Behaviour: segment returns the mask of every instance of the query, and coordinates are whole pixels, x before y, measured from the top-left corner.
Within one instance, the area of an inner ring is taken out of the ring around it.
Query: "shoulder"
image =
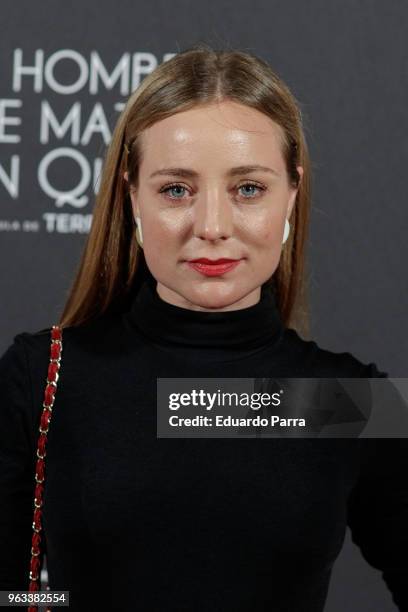
[[[38,368],[41,378],[41,383],[46,380],[48,367],[48,359],[45,353],[48,349],[49,341],[49,335],[43,330],[34,334],[27,332],[22,332],[16,335],[0,356],[0,395],[1,399],[0,418],[0,431],[8,432],[7,435],[12,437],[14,448],[34,450],[34,427],[39,411],[34,404],[33,397],[33,383],[36,377],[34,369]],[[1,439],[2,446],[7,440]],[[37,406],[42,406],[39,398]]]
[[[32,377],[32,371],[39,369],[45,374],[47,373],[48,363],[50,356],[51,334],[52,326],[32,332],[22,331],[13,336],[11,341],[6,347],[0,355],[0,377],[3,379],[7,378],[12,374],[15,376],[22,375],[21,381],[25,381]],[[93,322],[82,327],[67,327],[62,329],[62,341],[63,349],[73,343],[85,338],[98,337],[97,330],[102,324]]]
[[[75,345],[79,345],[85,348],[88,346],[97,348],[98,343],[103,343],[108,340],[110,333],[113,338],[119,329],[120,321],[120,317],[111,315],[105,315],[94,319],[82,325],[62,327],[62,342],[63,348]],[[17,334],[13,337],[12,342],[6,349],[5,353],[15,353],[25,354],[27,358],[35,359],[49,353],[50,348],[52,325],[33,332],[23,331]]]
[[[49,366],[52,325],[33,332],[23,331],[15,335],[5,351],[0,356],[0,378],[7,379],[11,374],[23,384],[31,382],[33,386],[45,383]],[[69,363],[76,364],[84,363],[90,357],[97,357],[102,359],[108,354],[114,356],[124,343],[123,325],[121,323],[121,317],[117,315],[104,315],[79,326],[62,327],[62,358],[64,363],[64,352],[69,358]]]
[[[290,328],[286,328],[283,339],[283,346],[285,353],[290,354],[294,360],[294,363],[299,364],[299,376],[328,377],[340,377],[349,378],[359,377],[363,378],[382,377],[386,377],[387,373],[382,371],[378,368],[377,364],[372,361],[362,361],[354,354],[349,351],[333,351],[319,345],[313,340],[307,340],[301,337],[296,330]]]
[[[27,424],[23,427],[32,435],[34,425],[38,420],[42,406],[42,400],[47,379],[50,360],[51,336],[52,326],[32,332],[23,331],[15,335],[0,356],[0,397],[2,398],[0,414],[0,429],[2,422],[7,422],[11,419],[20,419]],[[120,318],[104,316],[80,326],[63,327],[62,332],[62,357],[63,367],[65,372],[71,369],[83,373],[85,367],[91,362],[93,357],[104,359],[107,353],[111,353],[115,346],[114,340],[122,334],[115,333],[115,329],[120,331]]]

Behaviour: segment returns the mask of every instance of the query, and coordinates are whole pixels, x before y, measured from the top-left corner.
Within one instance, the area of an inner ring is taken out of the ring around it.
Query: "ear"
[[[301,183],[303,176],[303,167],[301,166],[297,166],[297,170],[299,175],[299,182],[298,186],[294,189],[292,191],[288,205],[286,218],[289,220],[295,203],[300,183]]]

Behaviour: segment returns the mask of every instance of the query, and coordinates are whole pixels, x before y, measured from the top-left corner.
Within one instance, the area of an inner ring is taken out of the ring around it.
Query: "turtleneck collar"
[[[157,281],[146,279],[133,299],[130,310],[127,314],[130,323],[138,328],[139,332],[155,344],[167,347],[176,346],[182,347],[231,350],[249,351],[276,344],[281,338],[284,328],[277,305],[273,289],[262,284],[260,302],[245,308],[229,311],[218,311],[214,312],[193,310],[172,304],[162,299],[156,289]]]

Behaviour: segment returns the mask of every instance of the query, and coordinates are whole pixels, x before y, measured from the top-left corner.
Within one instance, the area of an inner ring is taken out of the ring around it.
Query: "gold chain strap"
[[[51,334],[50,357],[43,403],[43,409],[40,422],[39,429],[40,434],[38,438],[37,452],[36,453],[37,457],[35,479],[36,483],[34,495],[34,510],[32,527],[33,531],[31,546],[31,556],[29,574],[30,581],[28,590],[33,593],[40,590],[40,579],[42,563],[41,538],[41,520],[43,500],[43,492],[45,477],[45,461],[47,436],[49,428],[57,386],[61,361],[62,343],[62,328],[58,325],[53,325],[51,329]],[[38,612],[38,604],[28,606],[28,612]],[[51,612],[51,608],[47,607],[45,612]],[[45,588],[48,589],[48,582]]]

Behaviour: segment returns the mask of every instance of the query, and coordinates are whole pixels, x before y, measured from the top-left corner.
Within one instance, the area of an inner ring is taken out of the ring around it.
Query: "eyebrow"
[[[280,176],[278,172],[271,168],[260,165],[240,165],[242,166],[237,166],[230,169],[226,172],[226,176],[231,177],[258,171],[267,172],[276,176]],[[152,173],[149,178],[152,178],[159,175],[174,176],[178,176],[188,178],[198,178],[200,173],[188,168],[175,167],[173,168],[163,168]]]

